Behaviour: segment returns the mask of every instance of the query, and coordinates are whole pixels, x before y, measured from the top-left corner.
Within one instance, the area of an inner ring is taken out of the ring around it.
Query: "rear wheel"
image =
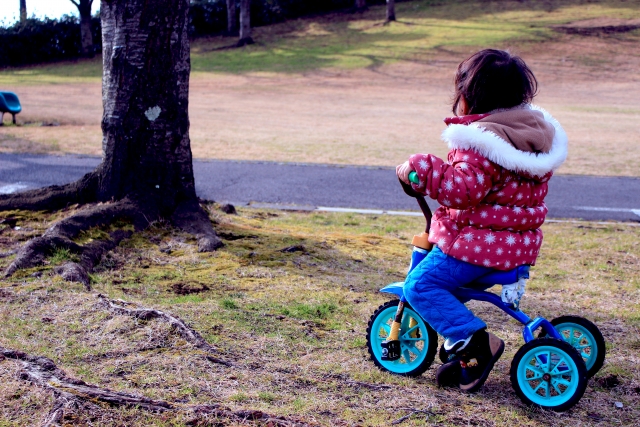
[[[551,338],[540,338],[531,341],[522,346],[516,354],[511,364],[510,377],[512,385],[516,393],[524,403],[556,411],[564,411],[575,405],[584,394],[587,384],[587,371],[584,362],[578,353],[571,345],[564,341]]]
[[[550,322],[565,340],[576,349],[585,362],[588,378],[594,376],[602,367],[605,359],[606,347],[604,339],[597,326],[587,319],[577,316],[562,316],[552,320]]]
[[[433,362],[437,349],[437,334],[434,329],[423,320],[409,305],[405,304],[400,333],[401,356],[399,360],[391,361],[382,360],[382,350],[381,343],[387,339],[396,313],[399,301],[394,300],[381,305],[370,318],[367,329],[367,346],[371,358],[380,369],[396,374],[408,376],[418,376],[425,372]],[[409,326],[415,322],[415,326]]]

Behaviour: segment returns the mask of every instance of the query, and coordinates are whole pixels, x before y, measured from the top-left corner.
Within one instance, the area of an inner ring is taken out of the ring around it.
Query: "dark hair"
[[[480,114],[503,108],[509,108],[531,102],[537,92],[538,83],[533,73],[521,58],[504,51],[492,49],[485,49],[474,54],[459,65],[455,77],[455,91],[452,111],[455,114],[462,97],[466,100],[469,114]]]

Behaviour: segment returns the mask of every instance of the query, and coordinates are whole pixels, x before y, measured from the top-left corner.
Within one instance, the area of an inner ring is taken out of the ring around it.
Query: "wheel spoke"
[[[528,377],[527,380],[534,380],[542,378],[544,374],[542,371],[535,367],[530,365],[527,365],[525,369],[532,371],[536,375],[533,377]]]
[[[559,377],[555,377],[553,380],[554,384],[560,384],[564,385],[568,387],[571,385],[571,382],[563,378]]]
[[[425,341],[425,338],[422,337],[418,338],[408,338],[402,337],[402,340],[408,342],[414,342],[421,341]]]
[[[547,353],[539,353],[535,355],[535,358],[537,362],[544,371],[549,371],[550,366],[551,362],[551,355],[550,351],[545,352]],[[542,360],[544,355],[544,358],[547,360]]]
[[[548,397],[548,391],[549,393],[548,387],[548,383],[545,381],[541,381],[538,385],[533,391],[534,394],[538,394],[537,393],[540,388],[542,388],[544,389],[544,393],[543,397]]]
[[[584,344],[586,345],[582,345],[574,346],[574,348],[579,350],[580,349],[590,348],[591,346],[591,344]]]
[[[558,395],[562,395],[563,393],[557,386],[556,387],[557,383],[556,381],[552,381],[551,384],[553,388],[554,389],[555,389],[558,394]]]
[[[419,328],[419,325],[416,325],[408,330],[408,331],[403,334],[403,339],[410,339],[411,335],[411,333],[415,331],[415,330]]]
[[[571,369],[565,359],[562,355],[559,360],[556,364],[552,370],[550,370],[550,371],[552,375],[565,374]],[[562,370],[562,373],[559,369],[563,363],[566,368],[566,369]]]
[[[410,352],[405,348],[403,352],[403,355],[405,359],[405,363],[409,364],[410,362],[411,364]]]
[[[588,359],[592,356],[591,355],[584,352],[582,352],[581,354],[581,358],[582,357],[586,359]]]
[[[412,353],[417,357],[421,356],[422,353],[423,352],[414,345],[412,344],[410,345],[406,345],[406,349]]]

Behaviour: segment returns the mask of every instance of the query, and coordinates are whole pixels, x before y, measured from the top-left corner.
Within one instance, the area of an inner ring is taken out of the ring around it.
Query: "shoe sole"
[[[460,370],[460,364],[459,360],[453,360],[442,365],[437,369],[436,374],[436,382],[439,387],[454,387],[458,386],[459,382]]]
[[[478,390],[484,384],[488,377],[495,364],[499,359],[503,353],[505,346],[504,342],[494,335],[489,333],[490,337],[490,344],[491,350],[493,355],[486,367],[481,377],[469,384],[465,385],[460,385],[461,390],[467,393],[472,393]],[[496,339],[499,342],[495,342]]]

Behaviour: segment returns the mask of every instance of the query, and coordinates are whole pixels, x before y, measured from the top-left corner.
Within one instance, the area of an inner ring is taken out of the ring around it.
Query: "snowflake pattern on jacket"
[[[544,200],[548,190],[548,182],[554,171],[566,158],[566,135],[558,123],[542,109],[527,106],[533,110],[541,112],[546,120],[556,129],[552,147],[549,153],[527,153],[516,149],[510,144],[496,135],[483,129],[481,123],[452,124],[442,133],[450,148],[447,161],[430,154],[415,154],[409,159],[413,169],[417,172],[421,183],[412,185],[415,190],[438,201],[441,205],[434,214],[429,239],[446,254],[463,261],[500,270],[509,270],[521,265],[534,265],[540,250],[543,236],[540,228],[548,212]]]

